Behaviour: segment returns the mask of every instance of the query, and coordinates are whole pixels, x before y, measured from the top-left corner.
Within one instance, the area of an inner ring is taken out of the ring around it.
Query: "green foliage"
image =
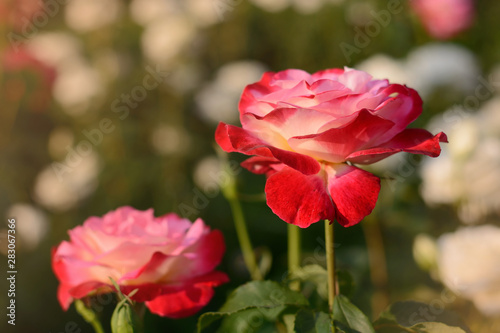
[[[358,332],[363,333],[375,333],[373,326],[369,320],[363,312],[350,302],[348,298],[342,295],[337,295],[334,302],[333,309],[333,319],[336,327],[337,325],[341,330],[347,333],[354,333]]]
[[[331,332],[332,327],[332,323],[329,315],[323,312],[315,312],[311,310],[301,309],[297,314],[295,320],[295,324],[294,329],[296,333],[327,333]]]
[[[309,303],[303,295],[289,289],[285,286],[273,281],[254,281],[245,284],[239,287],[230,294],[225,304],[216,312],[208,312],[203,314],[198,321],[198,332],[200,332],[216,320],[226,317],[232,317],[230,321],[227,321],[223,324],[226,330],[231,326],[238,325],[239,332],[244,328],[248,329],[253,327],[260,328],[265,321],[269,321],[276,320],[283,311],[288,308],[301,308],[309,305]],[[252,332],[260,332],[256,330]]]

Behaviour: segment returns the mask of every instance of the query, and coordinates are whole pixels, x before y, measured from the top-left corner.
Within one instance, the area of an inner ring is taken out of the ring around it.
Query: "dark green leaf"
[[[328,314],[321,312],[314,312],[310,310],[302,309],[297,313],[295,320],[295,329],[294,327],[296,333],[331,333],[331,320]]]
[[[363,333],[373,333],[375,332],[371,323],[367,317],[354,305],[343,295],[337,295],[334,300],[333,313],[333,318],[337,326],[337,321],[342,329],[346,330],[348,328],[354,330],[353,332],[357,331]]]
[[[267,332],[276,333],[276,321],[280,313],[278,311],[284,309],[281,307],[278,308],[272,309],[255,308],[239,312],[235,314],[224,317],[220,326],[217,331],[219,333],[231,333],[235,332],[256,333],[263,333]],[[273,313],[268,313],[268,311],[272,311]]]
[[[198,332],[200,332],[214,321],[226,316],[234,315],[243,311],[257,309],[261,317],[265,319],[275,318],[285,309],[290,306],[299,307],[307,306],[308,302],[306,298],[298,292],[290,290],[285,286],[273,281],[253,281],[239,287],[231,293],[226,302],[218,312],[209,312],[202,315],[198,321]]]
[[[308,281],[313,283],[316,287],[316,291],[325,301],[328,297],[327,290],[327,278],[328,280],[327,272],[324,268],[318,265],[306,265],[297,270],[292,273],[291,278],[294,279],[298,279],[304,282]]]

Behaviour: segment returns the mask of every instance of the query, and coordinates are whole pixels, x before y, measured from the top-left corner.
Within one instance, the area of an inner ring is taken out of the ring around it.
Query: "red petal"
[[[226,274],[216,271],[199,278],[184,281],[184,284],[179,288],[173,289],[162,295],[150,301],[146,302],[146,305],[151,312],[164,317],[177,318],[187,317],[196,313],[210,301],[214,293],[213,288],[224,283],[228,282],[228,278]]]
[[[304,228],[322,219],[333,219],[334,215],[334,208],[326,189],[325,181],[319,176],[323,173],[316,175],[305,175],[291,168],[284,168],[283,170],[271,175],[267,181],[265,189],[268,206],[272,209],[273,212],[286,222]]]
[[[395,122],[395,126],[380,137],[378,142],[374,143],[377,145],[391,139],[396,135],[402,131],[422,113],[422,100],[416,91],[403,85],[395,84],[391,84],[380,93],[390,97],[374,110],[373,113],[380,116],[385,119],[390,119]]]
[[[352,121],[343,127],[330,129],[322,133],[297,137],[289,139],[290,146],[295,150],[308,155],[334,163],[344,162],[347,156],[358,150],[369,146],[388,130],[394,126],[393,122],[372,114],[367,110],[363,108]]]
[[[406,129],[389,141],[378,147],[364,150],[358,151],[348,156],[347,160],[354,163],[367,164],[373,163],[399,152],[406,152],[414,154],[422,154],[434,157],[439,156],[441,151],[440,142],[448,142],[445,134],[441,132],[434,136],[429,132],[423,129]]]
[[[73,301],[73,297],[70,295],[69,290],[71,287],[62,283],[60,283],[60,284],[57,291],[57,297],[60,304],[64,311],[67,311],[69,307]]]
[[[368,172],[352,166],[341,164],[343,165],[325,166],[328,176],[328,189],[336,209],[335,216],[338,222],[345,227],[349,227],[358,223],[373,210],[377,201],[380,188],[380,179],[374,175]]]
[[[319,172],[320,166],[318,162],[311,157],[293,152],[280,149],[270,146],[255,137],[240,127],[220,123],[215,133],[216,142],[227,152],[239,152],[248,155],[257,155],[267,157],[274,157],[283,163],[305,174],[315,174]]]
[[[252,172],[256,174],[265,174],[269,176],[277,171],[280,171],[285,165],[275,158],[262,157],[258,156],[254,156],[249,158],[241,163],[241,166]]]

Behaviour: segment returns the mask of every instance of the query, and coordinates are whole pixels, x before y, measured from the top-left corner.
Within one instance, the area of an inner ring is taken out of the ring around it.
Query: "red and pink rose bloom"
[[[101,294],[115,291],[109,278],[117,282],[122,292],[126,295],[135,289],[139,289],[131,298],[138,302],[144,302],[151,312],[165,317],[178,318],[192,315],[206,305],[211,299],[214,293],[214,288],[228,281],[227,274],[214,270],[221,260],[225,250],[225,245],[222,232],[209,229],[200,218],[193,222],[171,213],[160,217],[154,217],[153,210],[139,211],[129,207],[122,207],[101,217],[90,217],[83,224],[69,231],[70,240],[62,242],[52,253],[52,267],[59,281],[58,298],[63,309],[67,310],[73,300],[84,298],[91,294]]]
[[[227,152],[238,152],[252,156],[241,164],[253,173],[268,175],[265,189],[268,207],[284,221],[304,228],[321,219],[336,220],[345,227],[355,225],[374,209],[380,189],[380,178],[356,166],[373,163],[399,152],[422,154],[434,157],[440,155],[440,143],[447,141],[445,133],[434,135],[423,129],[407,128],[422,112],[422,101],[416,91],[403,85],[390,83],[386,80],[373,80],[369,74],[349,68],[326,70],[311,74],[301,70],[291,69],[275,73],[271,72],[265,73],[260,81],[249,85],[244,89],[239,106],[241,127],[220,123],[215,136],[217,143]]]

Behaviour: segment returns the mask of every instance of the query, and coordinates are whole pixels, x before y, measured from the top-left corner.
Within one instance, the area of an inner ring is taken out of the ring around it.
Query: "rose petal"
[[[252,114],[247,114],[242,116],[242,122],[243,128],[259,137],[267,143],[279,148],[286,148],[290,149],[287,140],[292,137],[319,133],[319,131],[325,123],[330,122],[333,118],[330,114],[310,109],[300,108],[280,108],[274,110],[264,117],[258,117]],[[280,137],[274,142],[267,138]],[[277,134],[273,136],[268,135],[272,132]]]
[[[63,310],[66,311],[70,308],[69,307],[73,301],[73,297],[70,295],[69,290],[71,287],[65,284],[61,283],[60,283],[58,287],[57,294],[57,298]]]
[[[377,201],[380,188],[380,179],[374,175],[368,172],[352,166],[343,164],[339,165],[329,165],[325,167],[328,177],[328,190],[335,206],[335,217],[338,222],[345,227],[349,227],[358,223],[373,210]]]
[[[355,152],[347,156],[346,160],[354,163],[363,164],[368,164],[373,163],[399,152],[406,152],[414,154],[422,154],[434,157],[439,156],[441,151],[440,142],[448,142],[445,134],[441,132],[434,136],[429,132],[423,129],[406,129],[391,140],[378,147]]]
[[[211,274],[192,280],[188,280],[179,288],[173,288],[165,293],[145,303],[149,310],[153,313],[161,316],[173,318],[181,318],[193,315],[208,303],[211,299],[214,293],[213,288],[229,281],[227,275],[220,272],[212,272]]]
[[[392,84],[382,91],[382,94],[388,96],[393,96],[385,101],[373,111],[373,113],[385,119],[390,119],[395,122],[395,126],[373,143],[383,143],[388,140],[389,140],[402,131],[422,113],[422,100],[416,91],[403,85],[396,84]]]
[[[372,142],[382,135],[388,130],[394,126],[394,122],[384,119],[372,114],[366,110],[361,110],[356,117],[349,123],[343,127],[330,129],[320,134],[313,134],[289,139],[290,146],[297,152],[314,157],[318,159],[334,163],[344,162],[349,155],[358,150],[370,146]]]
[[[285,165],[275,158],[263,157],[259,156],[255,156],[249,158],[241,163],[241,166],[252,172],[256,174],[267,174],[268,176],[277,171],[280,171]]]
[[[305,175],[300,172],[290,168],[284,168],[283,170],[271,175],[267,181],[265,188],[267,204],[272,210],[277,215],[286,222],[305,228],[321,219],[332,219],[334,216],[334,208],[330,198],[326,190],[326,184],[323,178],[319,175]]]
[[[223,150],[227,152],[239,152],[248,155],[257,155],[267,157],[274,157],[283,163],[305,174],[315,174],[319,172],[320,166],[318,162],[311,157],[273,147],[266,144],[243,129],[235,126],[220,123],[216,131],[216,140]]]

